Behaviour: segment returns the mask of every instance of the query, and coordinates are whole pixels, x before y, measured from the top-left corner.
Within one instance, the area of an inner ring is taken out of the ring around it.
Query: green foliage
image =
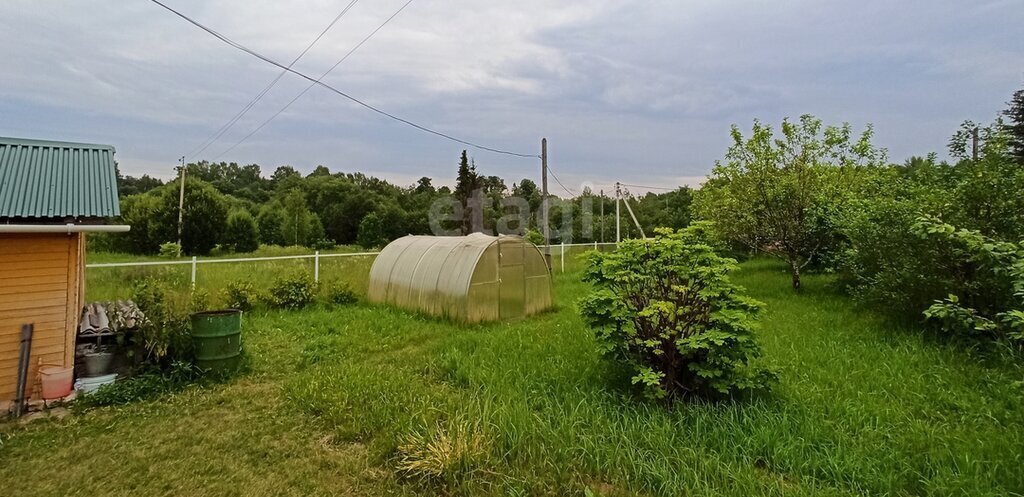
[[[673,497],[684,495],[818,497],[828,495],[1014,495],[1024,484],[1017,462],[1024,439],[1024,400],[1021,391],[1022,366],[934,343],[916,327],[900,328],[830,289],[832,276],[807,273],[801,294],[779,290],[788,282],[783,264],[757,258],[729,276],[767,306],[760,314],[758,338],[767,362],[784,373],[776,396],[747,402],[691,402],[671,410],[623,399],[608,383],[622,378],[618,367],[600,357],[572,302],[593,290],[573,273],[554,273],[553,292],[559,308],[528,319],[461,328],[387,307],[361,306],[340,309],[318,306],[299,312],[269,311],[244,321],[246,346],[256,374],[224,386],[195,388],[123,409],[105,409],[62,421],[0,426],[3,448],[0,481],[19,481],[19,493],[41,497],[66,495],[70,489],[130,488],[141,495],[166,493],[170,481],[179,494],[224,495],[275,489],[302,495],[585,495],[589,486],[598,495]],[[450,435],[462,425],[468,435],[478,426],[490,439],[489,454],[444,474],[451,487],[408,481],[398,467],[412,436],[438,441],[434,426]],[[242,277],[234,264],[215,264],[199,284]],[[95,271],[87,289],[89,302],[105,294],[98,279],[114,278],[115,272]],[[125,461],[148,461],[156,457],[177,461],[140,471],[125,470]],[[232,479],[195,477],[198,466],[230,470]],[[278,260],[258,273],[257,285],[271,273],[270,267],[292,267]]]
[[[1024,169],[1014,164],[1007,153],[1006,138],[998,121],[987,128],[966,121],[950,142],[950,154],[961,159],[956,165],[936,163],[934,156],[910,159],[905,165],[870,169],[862,172],[865,180],[840,217],[840,230],[849,243],[838,264],[845,284],[861,299],[895,316],[910,320],[920,320],[922,311],[951,294],[960,295],[960,303],[986,317],[994,314],[975,305],[983,302],[996,303],[1005,308],[1005,286],[992,286],[984,274],[988,263],[979,265],[956,240],[936,233],[921,237],[919,217],[939,217],[946,223],[991,239],[993,244],[1024,239],[1024,195]],[[969,144],[975,127],[979,129],[978,160],[974,160]],[[964,316],[950,311],[947,316]]]
[[[672,401],[691,396],[717,396],[766,388],[775,380],[774,374],[750,365],[749,360],[760,355],[752,330],[760,303],[741,294],[741,289],[729,282],[728,273],[736,267],[735,261],[717,255],[695,228],[681,231],[659,229],[654,240],[627,240],[620,244],[618,251],[606,253],[594,251],[587,254],[588,266],[584,278],[598,289],[580,302],[582,317],[596,333],[604,353],[622,361],[633,372],[632,382],[641,386],[648,397]]]
[[[145,316],[139,326],[136,336],[145,352],[147,361],[157,365],[165,365],[174,360],[188,360],[191,355],[190,314],[204,310],[208,299],[204,292],[194,292],[188,293],[175,291],[169,283],[161,279],[147,278],[138,282],[134,287],[132,299]]]
[[[870,126],[855,140],[849,125],[822,127],[822,121],[806,114],[796,123],[783,119],[780,138],[775,138],[772,128],[755,120],[750,138],[744,137],[737,126],[732,127],[732,144],[723,161],[717,162],[707,183],[698,193],[697,208],[702,219],[714,221],[717,229],[729,240],[776,256],[786,261],[790,267],[793,288],[799,288],[801,270],[813,261],[840,250],[841,244],[835,225],[838,212],[846,199],[856,190],[859,168],[883,163],[885,154],[870,143],[873,133]]]
[[[283,243],[287,245],[295,245],[310,246],[324,238],[324,229],[319,217],[308,208],[304,194],[299,189],[293,189],[283,196],[279,204],[282,211],[280,230]]]
[[[475,163],[468,158],[466,150],[463,150],[460,159],[453,196],[460,203],[463,213],[461,227],[462,234],[467,235],[475,231],[476,226],[476,219],[481,218],[480,206],[472,201],[474,197],[482,187],[482,179],[476,170]]]
[[[252,309],[258,299],[258,295],[252,282],[247,280],[231,281],[224,290],[227,307],[247,311]]]
[[[1012,98],[1003,114],[1009,121],[1006,132],[1009,136],[1009,145],[1010,153],[1018,164],[1024,166],[1024,89],[1020,89],[1013,94]]]
[[[545,244],[544,236],[538,230],[530,228],[532,229],[527,230],[526,234],[524,238],[528,241],[536,245],[540,246]]]
[[[206,255],[216,246],[220,239],[227,217],[227,202],[225,196],[209,184],[197,178],[186,178],[183,223],[181,242],[183,252],[188,255]],[[179,195],[179,183],[173,182],[153,191],[159,197],[159,209],[156,214],[157,232],[161,236],[161,240],[173,240],[177,238]]]
[[[376,213],[372,212],[365,216],[359,226],[358,244],[366,248],[371,248],[383,246],[386,241],[384,235],[384,227],[382,222]]]
[[[180,257],[182,254],[182,248],[180,244],[173,242],[161,243],[158,255],[162,258],[169,259],[174,259]]]
[[[925,317],[939,325],[944,331],[964,335],[1003,338],[1024,342],[1024,259],[1024,245],[1017,243],[1001,242],[985,236],[975,230],[958,229],[933,217],[920,217],[914,226],[915,233],[924,238],[934,239],[947,247],[959,277],[956,292],[936,302],[923,312]]]
[[[259,235],[256,221],[250,213],[244,210],[235,210],[228,216],[222,239],[222,243],[228,246],[236,252],[251,252],[256,250],[259,245]]]
[[[274,282],[265,298],[266,303],[272,308],[289,309],[293,310],[300,309],[313,302],[316,286],[307,272],[298,272],[278,279]]]
[[[278,167],[270,178],[262,177],[259,165],[201,161],[187,165],[186,206],[183,242],[186,255],[207,255],[218,245],[226,250],[244,251],[253,246],[250,224],[234,217],[243,210],[255,218],[258,242],[265,245],[300,246],[323,249],[329,244],[354,244],[360,242],[360,227],[372,212],[361,243],[376,247],[408,234],[433,234],[435,228],[449,233],[481,229],[486,232],[521,233],[530,228],[536,229],[541,202],[540,190],[531,179],[523,179],[508,188],[503,178],[479,173],[471,157],[460,157],[459,183],[454,195],[449,187],[434,188],[431,178],[420,178],[414,186],[402,187],[359,173],[333,173],[325,166],[318,166],[314,173],[304,176],[290,166]],[[103,250],[140,254],[157,254],[161,242],[177,239],[177,209],[178,181],[156,186],[150,179],[123,177],[118,182],[139,187],[123,191],[120,222],[133,226],[129,233],[92,236],[92,245]],[[554,225],[553,241],[587,242],[610,239],[614,225],[614,200],[587,190],[576,198],[552,201],[550,216]],[[684,227],[690,220],[690,189],[685,188],[661,194],[650,193],[639,198],[633,209],[644,226]],[[437,212],[450,214],[454,204],[467,206],[458,219],[437,219]],[[630,222],[622,226],[626,238],[639,235]],[[508,203],[510,195],[523,200]],[[436,210],[432,227],[431,209]]]
[[[320,290],[325,300],[329,303],[339,305],[350,305],[358,302],[358,296],[349,284],[342,282],[326,285],[322,285]]]
[[[190,362],[176,360],[171,362],[165,370],[150,369],[137,375],[119,380],[112,384],[102,386],[93,393],[79,397],[75,404],[77,408],[88,408],[115,405],[121,405],[156,398],[165,394],[181,390],[197,382],[202,376],[202,371]]]
[[[265,205],[260,211],[257,217],[258,231],[262,243],[268,245],[277,245],[284,246],[289,244],[285,243],[284,237],[282,231],[282,227],[285,221],[285,217],[280,208],[276,205]]]
[[[166,238],[161,238],[166,230],[160,228],[159,223],[162,217],[158,215],[161,205],[158,197],[154,194],[123,196],[120,201],[121,215],[117,222],[132,226],[128,233],[111,234],[111,239],[115,251],[130,253],[151,254],[158,253],[161,243],[166,241]]]

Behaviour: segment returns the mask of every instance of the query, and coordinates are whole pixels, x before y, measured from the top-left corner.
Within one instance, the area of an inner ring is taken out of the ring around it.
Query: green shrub
[[[252,283],[248,281],[232,281],[226,286],[225,291],[226,305],[231,308],[247,311],[251,310],[258,299],[257,293]]]
[[[760,355],[752,331],[760,303],[742,295],[739,288],[729,281],[728,273],[737,266],[734,260],[719,256],[704,240],[705,223],[683,230],[658,229],[654,240],[629,240],[622,242],[616,252],[606,253],[593,251],[587,254],[588,265],[584,278],[598,288],[580,302],[582,317],[595,330],[603,352],[625,364],[633,375],[632,383],[641,386],[648,397],[672,401],[693,395],[718,396],[767,388],[775,379],[774,373],[749,366],[749,359]]]
[[[234,211],[228,216],[222,239],[223,244],[230,247],[234,252],[251,252],[257,250],[259,246],[259,238],[258,229],[256,221],[248,211],[241,209]]]
[[[313,301],[315,290],[315,285],[308,273],[300,272],[276,280],[265,298],[267,305],[274,308],[289,309],[301,309]]]
[[[956,271],[961,277],[955,293],[951,293],[944,299],[936,301],[923,313],[928,320],[937,324],[944,331],[961,335],[993,338],[1008,338],[1017,342],[1024,342],[1024,244],[997,241],[973,230],[959,229],[934,217],[921,217],[914,226],[915,233],[923,238],[934,239],[946,246],[956,266]]]
[[[182,253],[181,245],[177,243],[171,242],[160,244],[159,253],[160,257],[168,259],[172,259],[180,257]]]
[[[976,310],[983,316],[993,316],[1006,307],[1006,282],[993,285],[988,262],[971,261],[981,253],[969,254],[960,231],[986,237],[990,244],[1019,241],[1024,235],[1024,195],[1024,169],[1015,164],[1007,154],[1005,137],[998,122],[989,127],[981,128],[977,160],[969,151],[975,124],[967,122],[950,143],[950,154],[960,160],[955,165],[937,163],[935,156],[912,158],[902,165],[872,169],[864,172],[867,178],[857,196],[841,216],[840,229],[848,242],[839,264],[842,281],[859,299],[896,317],[917,322],[926,308],[954,293],[960,305]],[[921,233],[920,216],[934,216],[951,225],[948,232]],[[967,317],[950,309],[944,315]]]
[[[532,229],[528,229],[524,237],[526,240],[535,245],[544,245],[545,242],[544,237],[538,230],[530,228]]]
[[[348,305],[358,302],[358,297],[352,288],[346,283],[342,282],[329,285],[325,285],[321,290],[323,298],[329,303],[339,305]]]
[[[94,392],[79,398],[76,407],[94,407],[124,404],[137,401],[152,399],[164,394],[180,390],[200,379],[202,375],[202,371],[190,362],[182,361],[172,361],[165,370],[150,370],[138,375],[117,381],[112,384],[102,386]]]
[[[176,291],[165,281],[148,278],[142,280],[135,286],[132,299],[145,316],[139,325],[136,339],[145,351],[146,361],[155,364],[161,364],[173,360],[184,360],[191,357],[190,314],[206,309],[207,295],[202,292],[184,292]]]

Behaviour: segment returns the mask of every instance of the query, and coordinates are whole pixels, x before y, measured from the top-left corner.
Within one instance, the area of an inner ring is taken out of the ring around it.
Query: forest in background
[[[473,160],[464,153],[452,166],[457,178],[455,188],[434,185],[434,178],[422,177],[414,185],[402,186],[358,172],[333,172],[323,164],[304,176],[291,166],[278,166],[268,178],[259,164],[213,163],[204,161],[187,164],[182,249],[186,255],[206,255],[216,247],[243,252],[254,250],[258,244],[323,248],[339,244],[358,244],[368,248],[378,247],[406,234],[431,234],[431,208],[438,205],[448,220],[441,223],[443,229],[453,235],[475,231],[526,235],[530,229],[538,232],[537,215],[541,207],[542,192],[534,180],[524,178],[509,184],[504,178],[479,173]],[[92,242],[95,249],[138,254],[158,254],[161,244],[177,241],[179,181],[164,182],[147,175],[136,177],[118,175],[122,215],[118,221],[132,226],[130,233],[100,237]],[[571,200],[551,196],[552,243],[571,242],[615,241],[615,198],[585,189]],[[689,224],[692,189],[682,187],[663,193],[649,193],[630,199],[642,227],[665,226],[679,229]],[[529,210],[528,223],[498,223],[503,216],[515,217],[518,207],[504,206],[501,202],[512,197],[522,199]],[[623,209],[623,237],[638,237],[638,231]],[[453,220],[452,205],[462,206],[464,220]],[[474,210],[479,212],[477,225],[471,222]]]

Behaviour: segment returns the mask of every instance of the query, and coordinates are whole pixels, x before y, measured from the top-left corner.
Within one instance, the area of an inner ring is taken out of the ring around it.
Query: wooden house
[[[40,364],[70,367],[74,364],[75,339],[78,321],[84,301],[85,233],[127,231],[130,227],[107,224],[110,219],[120,214],[113,146],[8,138],[0,137],[0,409],[5,409],[16,396],[22,325],[33,324],[26,392],[30,396],[37,379],[37,369]]]

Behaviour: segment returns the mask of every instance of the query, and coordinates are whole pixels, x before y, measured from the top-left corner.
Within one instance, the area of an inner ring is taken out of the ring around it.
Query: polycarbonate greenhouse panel
[[[492,237],[480,233],[462,237],[409,236],[396,240],[383,249],[376,259],[370,273],[369,300],[465,322],[475,322],[523,316],[546,310],[551,306],[550,277],[541,252],[532,244],[517,236]]]

